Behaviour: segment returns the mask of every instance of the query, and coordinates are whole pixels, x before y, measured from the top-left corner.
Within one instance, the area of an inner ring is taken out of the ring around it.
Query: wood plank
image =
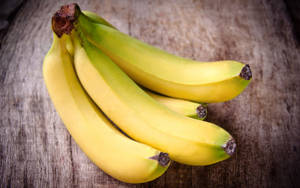
[[[77,1],[81,7],[99,13],[122,31],[146,42],[178,55],[202,61],[210,61],[226,59],[234,59],[250,64],[253,71],[253,81],[243,94],[229,102],[209,105],[209,120],[221,126],[233,134],[238,143],[237,153],[229,160],[208,167],[193,167],[174,163],[162,177],[150,183],[135,185],[125,184],[113,179],[104,173],[90,161],[71,138],[53,107],[43,82],[42,73],[42,61],[51,44],[50,17],[63,4],[70,3],[70,1],[43,1],[27,0],[16,16],[6,35],[1,39],[0,62],[0,187],[120,187],[296,187],[300,185],[300,154],[300,115],[300,54],[292,30],[292,25],[284,2],[278,0],[272,1],[263,0],[247,1],[212,1],[208,0],[196,1],[189,0],[143,1],[131,0]]]

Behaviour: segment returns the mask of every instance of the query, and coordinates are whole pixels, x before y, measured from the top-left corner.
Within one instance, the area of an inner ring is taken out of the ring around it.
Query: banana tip
[[[249,65],[247,63],[242,69],[239,76],[244,79],[246,80],[250,80],[252,77],[252,73]]]
[[[196,108],[196,112],[199,118],[205,118],[207,115],[207,108],[202,105],[200,105]]]
[[[226,142],[223,146],[224,151],[229,155],[232,156],[234,154],[236,147],[236,143],[234,139],[232,138]]]
[[[157,160],[160,165],[164,167],[168,165],[170,162],[170,158],[168,154],[169,153],[160,152],[160,153],[154,156],[150,157],[150,159]]]

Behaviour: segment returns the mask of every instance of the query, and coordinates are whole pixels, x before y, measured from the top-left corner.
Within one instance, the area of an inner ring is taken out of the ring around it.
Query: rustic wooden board
[[[209,105],[209,120],[220,125],[233,134],[238,143],[238,149],[235,155],[229,160],[208,167],[194,167],[173,163],[165,175],[154,181],[146,184],[134,185],[125,184],[111,178],[94,165],[77,146],[68,133],[55,110],[46,91],[42,76],[42,61],[51,43],[50,16],[62,5],[70,1],[43,1],[27,0],[17,14],[5,36],[1,38],[0,61],[0,187],[142,187],[300,187],[300,181],[300,74],[300,54],[292,30],[292,25],[284,2],[277,0],[272,1],[262,0],[235,1],[187,0],[146,1],[130,0],[108,1],[77,0],[81,7],[99,13],[122,31],[151,44],[175,54],[199,60],[208,61],[227,59],[233,59],[249,63],[253,72],[253,81],[243,94],[230,102]]]

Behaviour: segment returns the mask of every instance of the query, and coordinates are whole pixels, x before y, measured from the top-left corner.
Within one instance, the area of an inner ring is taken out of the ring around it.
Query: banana
[[[87,10],[81,12],[83,13],[83,14],[87,16],[90,20],[91,21],[92,21],[98,24],[102,24],[117,30],[117,28],[115,27],[103,18],[96,14],[96,13],[89,11],[85,11]]]
[[[205,105],[180,99],[177,99],[157,94],[149,90],[145,89],[144,89],[148,95],[152,97],[160,103],[165,105],[172,110],[179,113],[192,118],[204,120],[206,118],[207,114],[207,108]],[[88,11],[82,11],[90,20],[96,23],[105,25],[110,27],[116,29],[116,28],[104,19],[96,14],[92,12]]]
[[[159,151],[149,146],[133,141],[119,132],[106,118],[92,101],[82,88],[74,70],[71,57],[68,52],[71,49],[69,36],[64,35],[59,39],[54,33],[54,38],[52,46],[44,60],[43,67],[43,74],[46,85],[51,98],[54,105],[65,125],[75,141],[91,160],[106,173],[115,178],[121,181],[129,183],[141,183],[150,181],[162,175],[167,169],[169,165],[169,159],[167,154]],[[66,46],[69,46],[67,50]]]
[[[96,47],[87,40],[78,23],[83,15],[80,11],[76,4],[70,4],[62,7],[53,18],[54,22],[54,31],[59,37],[63,34],[70,34],[73,29],[72,37],[74,44],[74,58],[75,68],[79,79],[88,94],[110,119],[115,123],[127,134],[134,139],[158,149],[169,154],[172,159],[183,164],[198,165],[209,165],[229,158],[234,152],[236,145],[234,140],[228,132],[221,128],[211,123],[186,117],[171,110],[156,101],[148,95],[132,80],[108,57]]]
[[[145,92],[154,99],[160,103],[166,106],[170,109],[185,116],[197,119],[203,120],[206,118],[207,114],[207,109],[206,105],[201,104],[194,102],[188,101],[181,99],[174,98],[168,97],[161,95],[155,93],[144,89]]]
[[[89,41],[99,48],[124,70],[128,75],[138,83],[145,87],[168,96],[207,103],[228,101],[239,95],[249,84],[252,77],[250,66],[236,61],[200,62],[179,57],[168,53],[162,50],[149,45],[120,32],[108,26],[102,21],[104,25],[96,23],[87,17],[82,15],[78,23],[87,37]]]

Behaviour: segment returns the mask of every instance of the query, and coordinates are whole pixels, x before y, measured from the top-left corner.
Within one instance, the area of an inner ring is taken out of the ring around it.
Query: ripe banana
[[[192,118],[204,120],[207,115],[207,108],[205,105],[180,99],[177,99],[157,94],[149,90],[145,89],[146,93],[148,94],[160,103],[165,105],[172,110],[179,113]],[[111,25],[111,24],[101,17],[94,13],[89,11],[82,11],[90,20],[96,23],[105,25],[110,27],[116,29],[115,27]]]
[[[161,95],[155,93],[148,90],[144,90],[146,93],[160,103],[166,106],[170,109],[176,112],[192,118],[203,120],[206,118],[207,114],[207,109],[206,105],[201,104],[194,102],[188,101],[181,99],[174,98],[168,97]]]
[[[108,174],[117,179],[129,183],[141,183],[150,181],[160,176],[165,172],[169,165],[169,160],[168,155],[146,145],[133,141],[119,132],[106,118],[92,101],[82,88],[74,70],[71,57],[68,53],[66,46],[70,44],[69,36],[64,35],[59,39],[54,33],[54,38],[52,46],[50,50],[44,59],[43,70],[44,79],[49,93],[54,105],[65,125],[75,141],[91,160],[99,167]]]
[[[77,74],[83,86],[89,95],[111,120],[117,124],[123,131],[136,140],[154,147],[169,154],[171,158],[178,162],[193,165],[209,165],[229,158],[234,152],[236,145],[234,140],[228,132],[221,128],[211,123],[186,117],[171,110],[156,101],[148,95],[132,80],[108,57],[86,39],[78,23],[83,15],[75,4],[71,4],[62,7],[60,11],[53,17],[54,23],[53,29],[57,35],[68,34],[73,30],[72,38],[75,46],[74,53],[74,61]]]
[[[143,86],[152,90],[163,94],[169,96],[207,103],[216,102],[221,102],[230,100],[239,95],[246,87],[249,83],[252,77],[250,66],[234,61],[199,62],[183,58],[170,54],[162,50],[149,45],[120,32],[105,25],[98,24],[85,16],[81,16],[78,23],[87,37],[89,41],[99,48],[124,70],[130,77]]]

